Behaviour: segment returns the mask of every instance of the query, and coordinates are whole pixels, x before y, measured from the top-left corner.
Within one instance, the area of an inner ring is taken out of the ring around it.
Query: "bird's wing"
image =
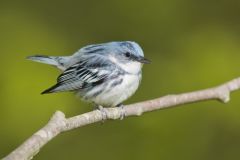
[[[80,62],[75,64],[68,68],[59,76],[57,80],[57,84],[41,93],[43,94],[48,93],[49,93],[65,91],[71,91],[79,89],[83,89],[89,87],[93,87],[102,83],[107,79],[113,75],[113,73],[114,67],[108,66],[103,64],[99,64],[97,60],[96,62],[90,64],[86,61],[82,61]]]

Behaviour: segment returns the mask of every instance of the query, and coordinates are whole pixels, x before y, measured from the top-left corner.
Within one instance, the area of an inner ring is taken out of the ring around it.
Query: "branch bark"
[[[191,103],[201,101],[214,99],[219,100],[225,103],[230,100],[230,92],[240,89],[240,77],[239,77],[216,87],[211,88],[192,92],[185,93],[174,95],[169,95],[155,99],[137,103],[123,106],[124,107],[105,108],[106,117],[98,110],[96,110],[76,116],[69,118],[65,118],[65,114],[60,111],[55,112],[50,120],[45,126],[35,133],[22,144],[12,152],[3,159],[6,160],[23,160],[30,159],[39,152],[42,147],[56,136],[61,133],[67,131],[80,127],[101,121],[104,119],[111,119],[113,120],[121,118],[123,111],[126,117],[133,116],[139,116],[146,112],[177,106],[183,104]]]

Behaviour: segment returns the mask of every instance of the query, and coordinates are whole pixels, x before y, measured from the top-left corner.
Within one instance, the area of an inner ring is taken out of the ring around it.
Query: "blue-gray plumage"
[[[62,56],[58,57],[37,55],[28,57],[28,59],[35,61],[52,65],[57,67],[64,72],[57,78],[57,84],[42,92],[42,94],[66,91],[75,91],[83,99],[105,107],[116,106],[120,104],[134,93],[137,89],[141,80],[141,69],[143,63],[149,63],[149,60],[145,59],[142,49],[137,43],[129,41],[124,41],[122,42],[113,42],[91,45],[85,46],[71,56]]]

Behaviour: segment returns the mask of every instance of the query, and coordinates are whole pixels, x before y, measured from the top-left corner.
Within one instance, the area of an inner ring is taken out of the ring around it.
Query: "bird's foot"
[[[119,107],[120,107],[121,111],[120,116],[120,120],[123,120],[125,118],[126,114],[124,109],[124,105],[123,104],[119,104],[119,105],[116,106]]]
[[[106,122],[104,121],[107,120],[107,112],[105,108],[99,105],[97,107],[100,112],[101,112],[102,116],[102,123]]]

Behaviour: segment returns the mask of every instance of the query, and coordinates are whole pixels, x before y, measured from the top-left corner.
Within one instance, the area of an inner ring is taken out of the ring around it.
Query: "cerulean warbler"
[[[42,92],[42,94],[66,91],[75,91],[84,100],[90,101],[99,106],[108,107],[120,106],[122,102],[135,93],[140,83],[142,75],[142,64],[151,62],[145,58],[143,51],[137,43],[129,41],[123,41],[121,42],[112,42],[85,46],[71,56],[45,56],[41,55],[29,56],[28,59],[35,61],[52,65],[64,72],[57,78],[57,84]]]

